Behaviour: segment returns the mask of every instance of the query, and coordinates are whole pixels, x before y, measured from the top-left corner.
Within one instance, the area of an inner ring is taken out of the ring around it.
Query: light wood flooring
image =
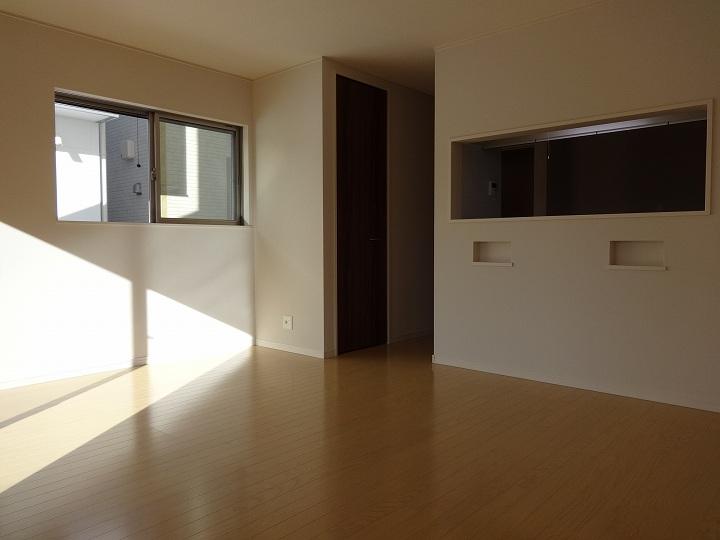
[[[415,341],[355,353],[326,361],[260,348],[211,367],[147,367],[0,392],[0,536],[10,538],[118,539],[123,538],[439,538],[720,539],[720,414],[430,364],[431,343]]]

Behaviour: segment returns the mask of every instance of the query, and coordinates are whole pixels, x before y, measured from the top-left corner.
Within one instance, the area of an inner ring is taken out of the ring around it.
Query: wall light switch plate
[[[293,330],[293,316],[289,315],[284,315],[282,319],[283,330],[284,329],[289,330]]]

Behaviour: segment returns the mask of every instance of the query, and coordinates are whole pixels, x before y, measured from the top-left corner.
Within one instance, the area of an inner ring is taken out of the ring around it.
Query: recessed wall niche
[[[509,267],[513,266],[511,254],[511,242],[507,241],[475,241],[473,244],[473,265],[480,266],[488,266]]]
[[[663,241],[656,241],[640,240],[638,241],[611,241],[609,244],[609,255],[608,268],[614,270],[655,270],[662,271],[667,270],[665,252],[665,246]]]
[[[499,138],[458,140],[451,143],[451,219],[477,219],[522,217],[693,212],[707,210],[706,194],[709,183],[707,152],[709,137],[708,106],[702,105],[647,115],[611,119],[580,125],[564,126],[542,131],[512,133]]]

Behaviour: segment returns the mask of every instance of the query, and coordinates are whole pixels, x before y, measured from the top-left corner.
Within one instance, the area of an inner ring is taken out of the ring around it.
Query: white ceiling
[[[0,0],[0,10],[53,25],[211,68],[253,79],[324,56],[329,57],[385,79],[431,93],[434,85],[434,47],[526,24],[599,2],[596,0],[114,0]]]

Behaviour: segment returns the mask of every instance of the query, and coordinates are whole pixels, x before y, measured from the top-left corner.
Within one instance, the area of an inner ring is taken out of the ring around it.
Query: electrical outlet
[[[288,330],[293,330],[293,316],[289,315],[284,315],[282,319],[282,323],[283,329]]]

